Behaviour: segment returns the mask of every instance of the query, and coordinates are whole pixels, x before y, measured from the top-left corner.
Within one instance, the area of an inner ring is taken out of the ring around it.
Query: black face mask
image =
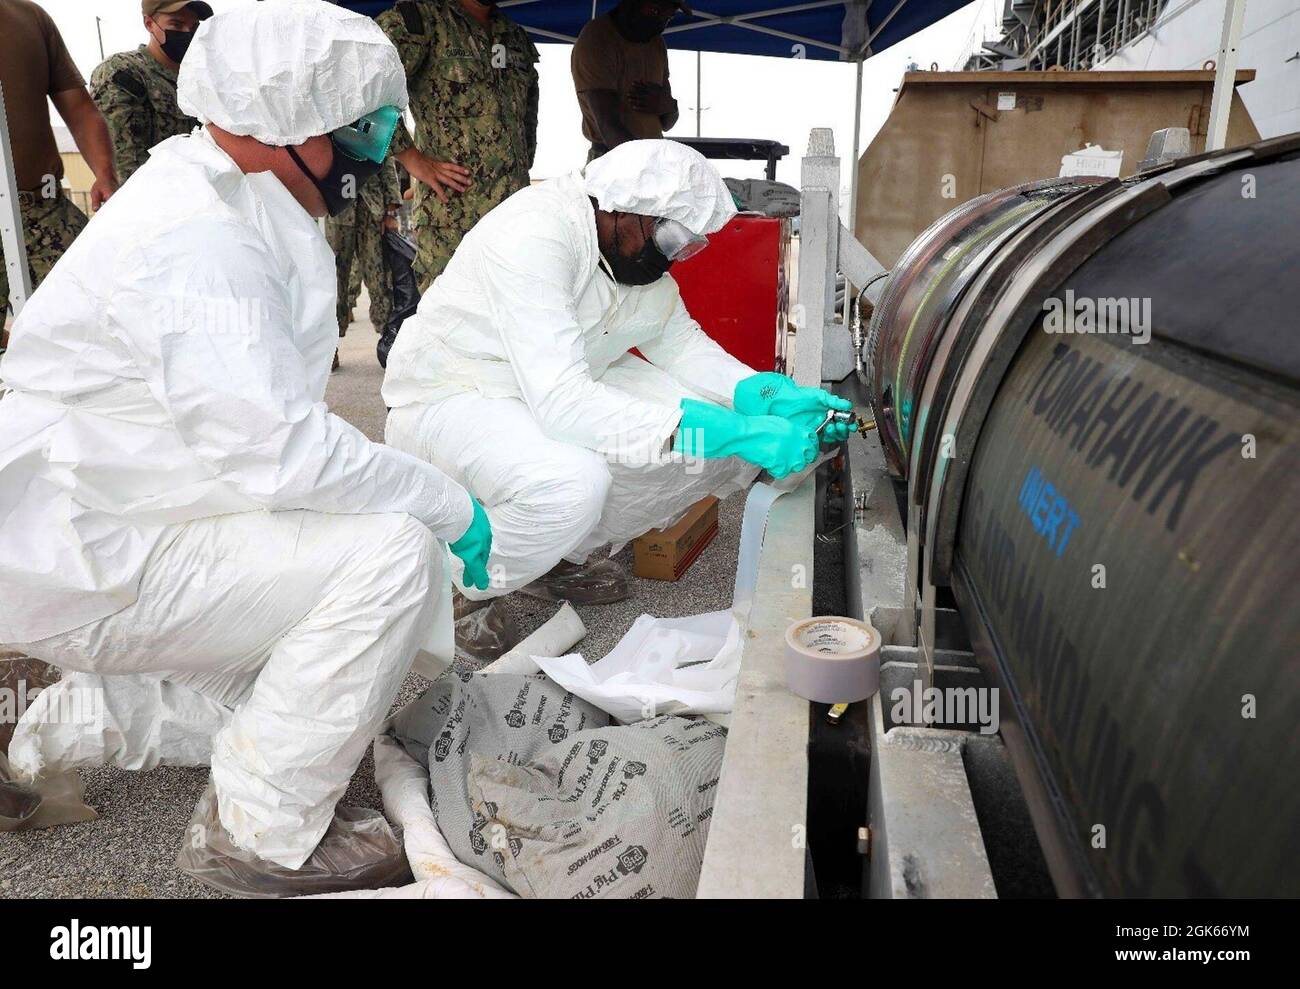
[[[655,17],[648,17],[641,14],[638,4],[634,3],[630,5],[621,5],[613,11],[615,24],[619,31],[627,40],[637,43],[645,43],[661,35],[667,27],[668,21]]]
[[[162,52],[170,59],[177,64],[181,63],[194,37],[194,32],[184,31],[164,30],[165,38],[160,45]]]
[[[361,186],[381,170],[382,164],[367,160],[359,160],[349,155],[331,138],[333,158],[329,171],[323,178],[318,179],[304,163],[293,147],[287,145],[285,150],[320,193],[330,216],[337,216],[356,202]]]
[[[616,281],[622,284],[640,286],[651,284],[668,272],[671,262],[658,248],[652,237],[648,237],[640,251],[631,258],[624,257],[619,250],[618,227],[618,217],[616,217],[614,231],[614,249],[611,257],[602,253]]]
[[[629,16],[625,22],[625,28],[628,36],[628,40],[639,43],[645,43],[661,35],[666,27],[664,22],[656,18],[643,17],[634,14]]]

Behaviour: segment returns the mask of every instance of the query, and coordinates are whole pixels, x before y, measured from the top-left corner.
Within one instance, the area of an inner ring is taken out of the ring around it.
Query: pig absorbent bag
[[[725,729],[709,721],[666,716],[627,725],[610,725],[608,715],[542,676],[468,673],[444,676],[393,720],[389,732],[429,771],[431,805],[439,827],[458,860],[485,873],[524,898],[688,898],[696,891],[725,741]]]

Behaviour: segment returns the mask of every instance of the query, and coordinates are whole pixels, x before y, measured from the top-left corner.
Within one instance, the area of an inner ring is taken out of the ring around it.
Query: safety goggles
[[[354,203],[361,185],[378,173],[388,153],[400,116],[396,106],[385,106],[350,124],[336,129],[328,134],[334,151],[330,168],[326,175],[318,179],[306,165],[292,146],[286,147],[289,156],[320,193],[330,216],[337,216]]]
[[[658,218],[652,236],[657,249],[671,262],[683,261],[698,253],[708,245],[707,237],[695,234],[680,222],[667,218]]]
[[[400,119],[400,111],[393,105],[382,107],[368,114],[351,124],[332,131],[329,136],[335,144],[356,160],[367,160],[381,165],[387,156]]]

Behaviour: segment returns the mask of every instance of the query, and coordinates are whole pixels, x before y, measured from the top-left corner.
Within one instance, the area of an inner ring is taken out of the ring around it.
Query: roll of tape
[[[879,655],[882,636],[868,623],[845,617],[827,616],[810,618],[792,623],[787,630],[785,664],[787,685],[792,692],[807,699],[824,703],[856,702],[868,698],[879,690]]]

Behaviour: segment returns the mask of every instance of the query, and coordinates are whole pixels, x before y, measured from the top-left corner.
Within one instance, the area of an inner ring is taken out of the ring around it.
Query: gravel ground
[[[82,772],[87,803],[100,813],[97,821],[20,834],[0,834],[0,897],[219,897],[223,896],[180,872],[173,864],[192,810],[208,779],[207,769],[161,768],[141,774],[106,767]],[[728,607],[732,597],[743,497],[740,493],[722,503],[719,535],[678,582],[668,583],[632,578],[630,546],[616,558],[629,574],[633,594],[620,604],[577,608],[589,632],[578,648],[589,662],[604,656],[642,612],[662,617],[680,617]],[[341,368],[332,375],[326,396],[331,408],[375,440],[382,440],[385,409],[378,393],[383,376],[374,353],[377,337],[367,320],[353,323],[340,346]],[[525,635],[552,616],[558,605],[516,594],[507,599],[512,615]],[[369,755],[355,774],[343,802],[357,806],[382,807]],[[413,673],[407,677],[396,705],[400,707],[423,691],[428,682]],[[456,662],[476,669],[480,664],[463,656]],[[364,294],[355,311],[364,315],[366,304]]]

